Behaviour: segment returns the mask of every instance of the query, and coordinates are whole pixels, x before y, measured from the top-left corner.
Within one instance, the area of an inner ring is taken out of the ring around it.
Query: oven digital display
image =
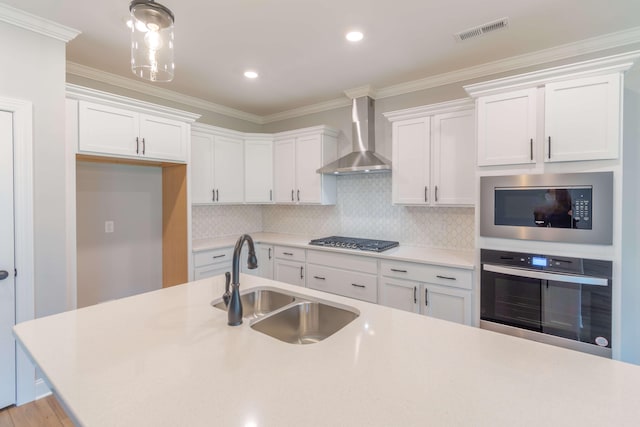
[[[547,258],[543,257],[535,257],[535,256],[531,258],[531,265],[534,266],[542,267],[546,267],[548,266],[547,262]]]

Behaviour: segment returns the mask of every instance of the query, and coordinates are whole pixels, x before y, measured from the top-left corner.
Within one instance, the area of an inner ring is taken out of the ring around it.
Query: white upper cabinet
[[[473,205],[475,197],[474,188],[475,170],[474,125],[473,102],[466,100],[461,100],[393,112],[385,113],[386,117],[392,121],[392,153],[393,157],[392,182],[392,198],[394,204],[419,205]]]
[[[189,124],[183,121],[141,113],[121,107],[80,100],[79,105],[79,152],[81,153],[141,159],[186,162],[187,158],[188,136]]]
[[[537,105],[537,88],[508,92],[479,98],[477,102],[477,138],[478,154],[477,158],[478,166],[533,163],[535,159],[534,152],[534,144],[537,140],[536,129],[537,119],[536,115]]]
[[[244,158],[244,164],[245,202],[250,203],[273,203],[273,139],[270,135],[260,136],[254,135],[245,137]]]
[[[621,109],[621,73],[578,79],[547,84],[545,88],[545,161],[551,162],[558,161],[613,159],[619,156]]]
[[[244,142],[241,136],[235,134],[219,128],[197,124],[192,132],[191,155],[191,199],[193,204],[233,203],[242,203],[244,199]]]
[[[465,86],[466,91],[477,100],[478,166],[511,165],[533,163],[617,159],[620,155],[623,73],[632,66],[638,54],[626,53],[475,84]]]
[[[274,146],[274,199],[276,203],[317,204],[336,204],[336,180],[335,176],[317,174],[316,170],[337,158],[337,131],[323,126],[316,127],[280,133],[275,135]]]

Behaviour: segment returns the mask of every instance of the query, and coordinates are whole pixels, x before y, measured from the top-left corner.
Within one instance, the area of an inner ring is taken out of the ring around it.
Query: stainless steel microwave
[[[594,172],[590,173],[550,174],[481,177],[480,222],[480,235],[486,237],[609,245],[612,244],[613,228],[613,172]]]

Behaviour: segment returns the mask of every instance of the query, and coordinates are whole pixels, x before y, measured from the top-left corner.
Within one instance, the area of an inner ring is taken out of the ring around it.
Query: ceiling
[[[344,90],[366,85],[382,88],[607,34],[637,28],[640,9],[640,0],[396,0],[159,0],[175,13],[176,75],[171,83],[157,83],[158,87],[259,116],[266,116],[344,97]],[[127,26],[129,0],[0,0],[9,5],[82,31],[67,47],[67,61],[135,80],[129,68],[129,30]],[[504,17],[509,17],[509,27],[463,42],[457,42],[453,34]],[[344,35],[353,28],[364,32],[364,40],[356,44],[346,41]],[[255,80],[246,79],[242,73],[247,69],[255,69],[261,76]]]

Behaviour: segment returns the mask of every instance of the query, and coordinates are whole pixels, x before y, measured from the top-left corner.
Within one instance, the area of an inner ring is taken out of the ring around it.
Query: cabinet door
[[[141,154],[145,157],[155,159],[186,162],[187,146],[187,124],[179,121],[142,114],[140,116],[140,128]]]
[[[384,277],[382,277],[380,283],[380,304],[402,310],[416,313],[420,313],[419,296],[419,285],[416,283],[408,281],[396,280]]]
[[[295,163],[296,159],[295,150],[295,138],[290,138],[281,140],[275,141],[274,146],[274,199],[276,203],[294,203],[295,199]]]
[[[273,200],[273,141],[269,139],[263,140],[245,140],[245,202],[250,203],[271,203]]]
[[[190,162],[191,190],[191,200],[193,204],[215,203],[215,198],[213,178],[213,161],[214,139],[212,135],[198,132],[193,132],[191,136],[191,158]]]
[[[216,135],[214,138],[215,142],[214,147],[214,159],[213,166],[214,184],[216,192],[216,202],[225,203],[241,203],[244,199],[244,169],[243,146],[243,139]]]
[[[462,324],[471,325],[471,292],[429,284],[424,284],[422,294],[423,300],[422,309],[422,313],[429,316]]]
[[[304,263],[276,259],[274,262],[274,280],[304,287],[305,285],[305,274]]]
[[[84,152],[104,154],[119,156],[136,157],[140,154],[143,146],[135,141],[139,134],[139,115],[135,112],[88,102],[79,101],[79,151]]]
[[[429,194],[430,135],[430,117],[412,119],[393,122],[392,129],[392,150],[393,154],[392,185],[392,198],[394,204],[418,204],[422,205],[430,203]]]
[[[578,79],[545,85],[545,162],[563,161],[605,159],[613,159],[619,157],[621,96],[621,74],[617,74]]]
[[[296,167],[296,181],[297,185],[295,198],[297,203],[321,203],[322,199],[321,174],[317,173],[316,170],[322,167],[322,135],[311,135],[302,137],[296,139],[295,161]]]
[[[478,166],[534,163],[534,152],[534,145],[536,141],[536,128],[537,88],[528,89],[477,98],[477,126]]]
[[[216,264],[208,267],[204,267],[196,268],[194,272],[194,280],[199,280],[204,278],[211,277],[224,274],[226,272],[231,272],[231,263],[222,263]]]
[[[258,275],[263,278],[272,279],[274,278],[273,272],[274,268],[274,253],[273,246],[269,245],[265,245],[259,244],[257,248],[256,248],[258,252],[257,257],[258,255],[259,270]]]
[[[475,131],[473,110],[435,115],[432,120],[433,127],[432,152],[432,176],[433,194],[432,203],[441,205],[473,205],[475,201]]]

